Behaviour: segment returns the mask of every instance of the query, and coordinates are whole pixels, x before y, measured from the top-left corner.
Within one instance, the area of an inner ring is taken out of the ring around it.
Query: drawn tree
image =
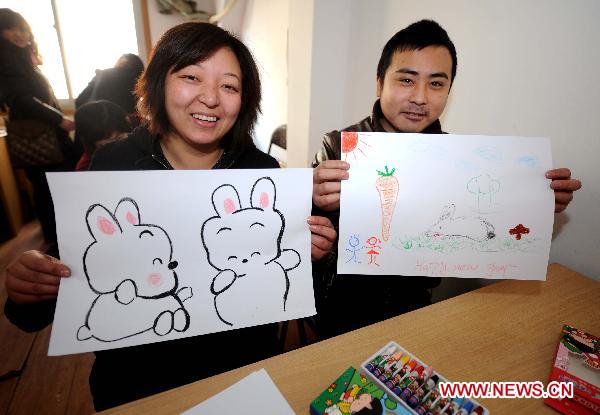
[[[485,213],[490,212],[494,204],[493,199],[493,195],[499,192],[500,188],[500,182],[494,179],[487,173],[471,178],[467,184],[467,189],[470,193],[475,195],[476,205],[476,211],[479,213]]]

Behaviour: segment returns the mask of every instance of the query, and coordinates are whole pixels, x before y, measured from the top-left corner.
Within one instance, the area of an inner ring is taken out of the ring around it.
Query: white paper
[[[47,174],[55,207],[58,237],[61,259],[72,270],[72,276],[61,281],[49,350],[50,356],[115,348],[174,339],[315,315],[310,252],[310,233],[306,220],[311,211],[312,174],[310,169],[269,169],[263,170],[85,172]]]
[[[294,412],[289,405],[264,368],[249,375],[233,385],[196,406],[184,412],[183,415],[238,415],[242,414],[247,415],[294,415]]]
[[[349,179],[342,182],[338,269],[339,274],[391,275],[509,279],[545,279],[553,226],[554,197],[544,173],[552,167],[550,140],[542,138],[373,133],[343,133],[342,159],[350,162]]]

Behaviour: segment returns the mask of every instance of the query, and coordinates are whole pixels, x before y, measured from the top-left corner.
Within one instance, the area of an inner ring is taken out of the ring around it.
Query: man
[[[442,134],[439,118],[445,108],[451,87],[456,75],[457,61],[456,50],[446,31],[432,20],[421,20],[396,33],[387,43],[383,49],[377,69],[376,93],[378,98],[373,107],[372,115],[355,124],[344,129],[344,131]],[[384,276],[367,277],[356,275],[336,275],[335,268],[337,253],[333,250],[327,263],[315,269],[315,278],[319,329],[324,336],[335,335],[431,304],[430,290],[439,284],[440,278]],[[349,178],[349,164],[340,160],[341,152],[340,131],[334,131],[324,135],[322,145],[313,162],[313,202],[317,211],[330,217],[337,229],[339,218],[341,181]],[[548,171],[546,177],[552,180],[551,186],[555,194],[555,212],[562,212],[572,199],[572,193],[581,187],[580,180],[570,179],[570,169],[562,168]]]

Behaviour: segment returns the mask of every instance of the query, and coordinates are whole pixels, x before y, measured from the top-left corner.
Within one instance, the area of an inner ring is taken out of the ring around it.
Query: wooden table
[[[106,413],[129,414],[165,414],[180,413],[226,388],[257,369],[264,367],[296,413],[307,414],[310,402],[349,366],[359,367],[361,363],[390,340],[394,340],[452,381],[541,381],[547,383],[562,325],[566,323],[596,334],[600,334],[600,283],[557,264],[548,267],[547,281],[503,281],[395,318],[247,366],[112,409]],[[557,414],[539,399],[481,399],[481,403],[488,407],[492,414]]]

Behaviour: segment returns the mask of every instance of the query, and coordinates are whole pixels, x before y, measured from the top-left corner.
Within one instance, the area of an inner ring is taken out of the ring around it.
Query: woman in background
[[[127,115],[124,110],[115,103],[105,100],[87,102],[75,111],[75,128],[77,136],[84,148],[84,152],[77,164],[75,170],[78,171],[88,170],[90,162],[95,151],[99,148],[109,143],[126,137],[131,130]]]
[[[51,171],[68,171],[73,169],[81,153],[81,147],[72,143],[68,136],[68,132],[74,129],[74,123],[63,115],[49,83],[36,66],[40,59],[31,29],[25,19],[19,14],[7,8],[0,8],[0,104],[8,106],[10,113],[10,120],[37,120],[54,127],[60,142],[65,159],[63,163],[45,166],[26,167],[26,173],[33,186],[34,211],[41,224],[45,241],[50,244],[56,243],[56,234],[53,205],[45,174]]]
[[[124,54],[118,59],[113,68],[101,70],[97,70],[95,76],[84,90],[80,93],[75,102],[77,108],[88,102],[99,100],[108,100],[120,106],[127,114],[134,127],[139,124],[139,119],[137,116],[137,98],[134,91],[136,82],[144,70],[144,65],[141,59],[136,54]]]

